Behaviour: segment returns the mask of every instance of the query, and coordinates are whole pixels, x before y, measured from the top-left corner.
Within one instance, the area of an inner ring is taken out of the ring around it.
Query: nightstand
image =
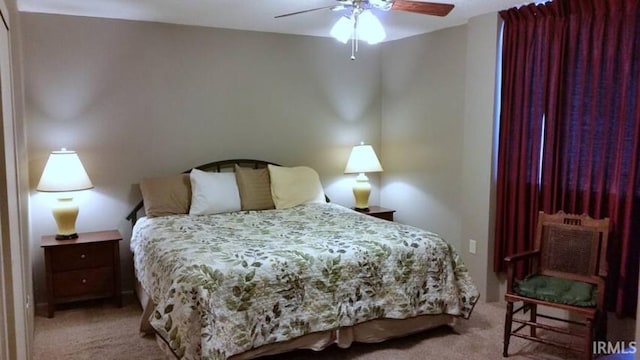
[[[44,249],[47,287],[47,317],[54,317],[55,304],[102,298],[111,298],[116,306],[122,307],[119,248],[119,242],[122,238],[121,234],[116,230],[80,233],[78,238],[67,240],[56,240],[55,235],[43,236],[41,240],[41,245]]]
[[[390,221],[394,221],[394,214],[395,210],[385,208],[378,206],[368,206],[370,207],[366,210],[353,209],[355,210],[364,214],[365,214],[382,219]]]

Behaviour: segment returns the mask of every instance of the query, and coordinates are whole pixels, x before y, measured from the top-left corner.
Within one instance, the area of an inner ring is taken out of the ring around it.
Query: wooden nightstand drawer
[[[53,274],[53,278],[54,294],[56,298],[82,297],[89,295],[93,297],[102,297],[109,296],[113,290],[113,272],[111,267],[97,268],[93,269],[72,271],[57,273]]]
[[[112,266],[113,262],[113,249],[114,243],[109,242],[98,243],[80,244],[73,246],[59,247],[51,249],[51,265],[54,272]]]
[[[110,297],[119,308],[122,304],[121,293],[119,243],[123,238],[117,230],[107,230],[94,232],[80,233],[77,239],[56,240],[54,235],[42,236],[41,245],[44,249],[47,287],[47,317],[54,317],[55,304]]]

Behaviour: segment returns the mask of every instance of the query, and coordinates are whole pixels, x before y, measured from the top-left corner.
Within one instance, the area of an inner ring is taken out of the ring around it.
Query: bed
[[[202,215],[176,214],[137,218],[143,204],[138,205],[128,217],[134,224],[131,241],[136,279],[136,292],[144,310],[141,322],[141,332],[155,333],[164,352],[182,359],[247,359],[305,348],[319,351],[335,343],[346,348],[353,342],[378,342],[444,325],[451,325],[456,318],[469,318],[479,294],[456,251],[437,234],[413,227],[368,216],[327,201],[315,201],[280,209],[234,211]],[[203,165],[195,169],[217,172],[238,170],[239,166],[258,169],[275,164],[254,160],[227,160]]]

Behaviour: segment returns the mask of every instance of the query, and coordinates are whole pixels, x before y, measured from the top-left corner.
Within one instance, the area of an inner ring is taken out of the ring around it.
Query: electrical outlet
[[[476,247],[477,243],[476,240],[470,239],[469,242],[469,252],[472,254],[476,254]]]

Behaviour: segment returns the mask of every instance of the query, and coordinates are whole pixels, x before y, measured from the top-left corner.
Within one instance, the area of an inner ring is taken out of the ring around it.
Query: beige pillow
[[[272,199],[275,205],[276,209],[284,209],[306,203],[322,203],[326,202],[324,192],[317,173],[313,168],[303,166],[297,167],[284,167],[268,165],[269,175],[270,173]]]
[[[270,180],[268,168],[255,169],[239,167],[236,163],[235,170],[236,179],[240,195],[242,210],[258,210],[273,209],[275,206],[271,195]]]
[[[140,184],[141,193],[143,198],[146,216],[151,217],[155,217],[179,214],[186,214],[189,212],[191,200],[191,188],[190,179],[188,173],[164,177],[148,178],[143,179]]]

